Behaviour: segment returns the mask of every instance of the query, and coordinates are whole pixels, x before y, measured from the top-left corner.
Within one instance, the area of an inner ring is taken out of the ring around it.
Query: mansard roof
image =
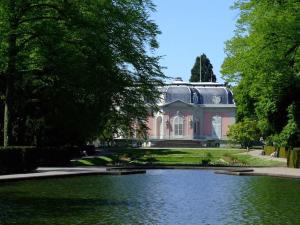
[[[169,104],[178,100],[188,104],[193,104],[197,105],[206,104],[206,105],[211,104],[220,104],[224,105],[229,104],[234,105],[233,94],[228,88],[221,84],[212,82],[199,82],[187,83],[180,81],[176,80],[176,81],[161,88],[160,89],[163,99],[162,104]]]

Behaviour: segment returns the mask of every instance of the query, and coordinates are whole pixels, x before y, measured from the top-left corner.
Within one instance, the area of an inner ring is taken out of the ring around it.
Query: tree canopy
[[[299,132],[300,118],[300,40],[299,32],[300,30],[300,2],[296,0],[277,0],[273,1],[265,0],[237,0],[233,7],[240,10],[240,15],[237,23],[237,27],[234,37],[226,43],[226,58],[222,66],[223,79],[228,82],[236,85],[233,90],[237,107],[237,119],[240,121],[249,118],[257,120],[260,131],[264,137],[268,137],[271,141],[274,136],[276,140],[281,140],[282,145],[294,145],[297,140],[297,133]],[[277,136],[285,137],[285,141]]]
[[[199,82],[200,80],[200,60],[201,62],[201,82],[216,82],[216,77],[214,73],[213,72],[213,67],[208,58],[205,54],[203,54],[199,57],[196,57],[195,63],[192,69],[191,70],[191,76],[189,80],[191,82]],[[200,59],[201,57],[201,61]]]
[[[0,5],[0,75],[1,113],[4,119],[1,124],[4,134],[3,138],[5,144],[39,144],[43,145],[68,144],[79,144],[95,137],[109,126],[113,130],[118,130],[120,126],[128,127],[128,132],[138,123],[144,130],[148,111],[148,107],[155,107],[155,101],[159,95],[156,86],[162,84],[163,75],[159,63],[159,57],[147,53],[149,49],[155,50],[158,46],[156,36],[160,33],[157,26],[150,18],[149,13],[155,9],[151,0],[142,1],[136,0],[131,1],[121,0],[108,1],[104,0],[89,0],[85,1],[75,0],[1,0]],[[144,103],[144,98],[148,98],[148,105]]]

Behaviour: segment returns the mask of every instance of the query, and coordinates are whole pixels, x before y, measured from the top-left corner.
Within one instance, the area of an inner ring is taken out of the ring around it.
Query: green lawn
[[[142,165],[146,164],[159,165],[200,165],[203,161],[208,160],[210,165],[227,165],[238,166],[236,165],[245,166],[285,166],[285,163],[274,161],[264,160],[259,158],[246,155],[239,155],[246,150],[234,149],[225,149],[221,148],[211,149],[171,149],[126,149],[110,150],[106,156],[99,156],[92,158],[87,158],[73,161],[73,165],[80,166],[101,166],[121,164],[133,164]]]

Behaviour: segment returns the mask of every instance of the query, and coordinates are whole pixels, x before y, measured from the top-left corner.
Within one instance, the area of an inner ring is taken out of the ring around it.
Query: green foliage
[[[234,37],[226,43],[226,58],[222,66],[223,79],[227,82],[238,85],[233,89],[237,106],[237,118],[239,122],[246,118],[256,118],[260,129],[264,137],[272,137],[280,146],[291,145],[295,145],[295,138],[291,138],[295,133],[299,132],[300,116],[300,43],[299,37],[300,23],[300,5],[299,1],[293,0],[275,1],[263,0],[259,1],[255,0],[237,0],[233,8],[240,9],[240,16],[237,22],[237,27]],[[294,104],[294,123],[287,116],[288,107]]]
[[[257,126],[257,122],[254,120],[247,118],[246,118],[242,121],[237,123],[230,126],[228,134],[229,140],[235,143],[239,143],[243,146],[246,147],[250,147],[252,142],[257,141],[259,140],[260,134],[259,130]]]
[[[1,82],[0,89],[0,96],[5,95],[4,101],[0,105],[0,115],[3,116],[3,103],[6,103],[9,114],[9,128],[10,144],[31,144],[46,145],[81,144],[103,133],[113,133],[121,128],[126,127],[129,133],[138,124],[144,132],[147,115],[147,107],[156,108],[155,101],[159,95],[156,87],[161,84],[164,76],[159,65],[159,58],[153,54],[147,54],[147,49],[154,51],[158,46],[156,35],[160,33],[157,26],[150,18],[150,12],[154,10],[154,6],[150,0],[142,1],[127,1],[123,0],[111,1],[96,0],[79,1],[40,0],[34,1],[24,0],[3,0],[0,4],[0,80],[5,82]],[[148,104],[143,103],[147,97]]]
[[[288,110],[288,120],[287,124],[282,130],[279,134],[276,134],[271,137],[271,139],[276,147],[290,147],[292,144],[296,134],[297,130],[297,122],[296,124],[294,113],[295,115],[295,107],[294,105],[290,105],[287,110]]]
[[[192,69],[191,70],[191,76],[189,80],[191,82],[199,82],[200,80],[200,58],[201,56],[201,82],[216,82],[216,76],[213,72],[213,67],[209,60],[205,54],[202,54],[200,57],[196,57],[195,63]]]

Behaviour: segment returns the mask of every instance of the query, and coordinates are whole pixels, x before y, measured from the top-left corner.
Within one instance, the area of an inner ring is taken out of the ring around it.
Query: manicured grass
[[[101,166],[123,164],[131,164],[142,165],[146,164],[157,165],[201,165],[203,160],[209,160],[209,165],[248,166],[285,166],[285,163],[261,159],[247,155],[238,154],[246,151],[239,149],[225,149],[221,148],[211,149],[187,149],[171,148],[169,149],[119,149],[111,150],[105,154],[107,156],[100,156],[92,158],[86,158],[73,161],[73,165],[80,166]]]

